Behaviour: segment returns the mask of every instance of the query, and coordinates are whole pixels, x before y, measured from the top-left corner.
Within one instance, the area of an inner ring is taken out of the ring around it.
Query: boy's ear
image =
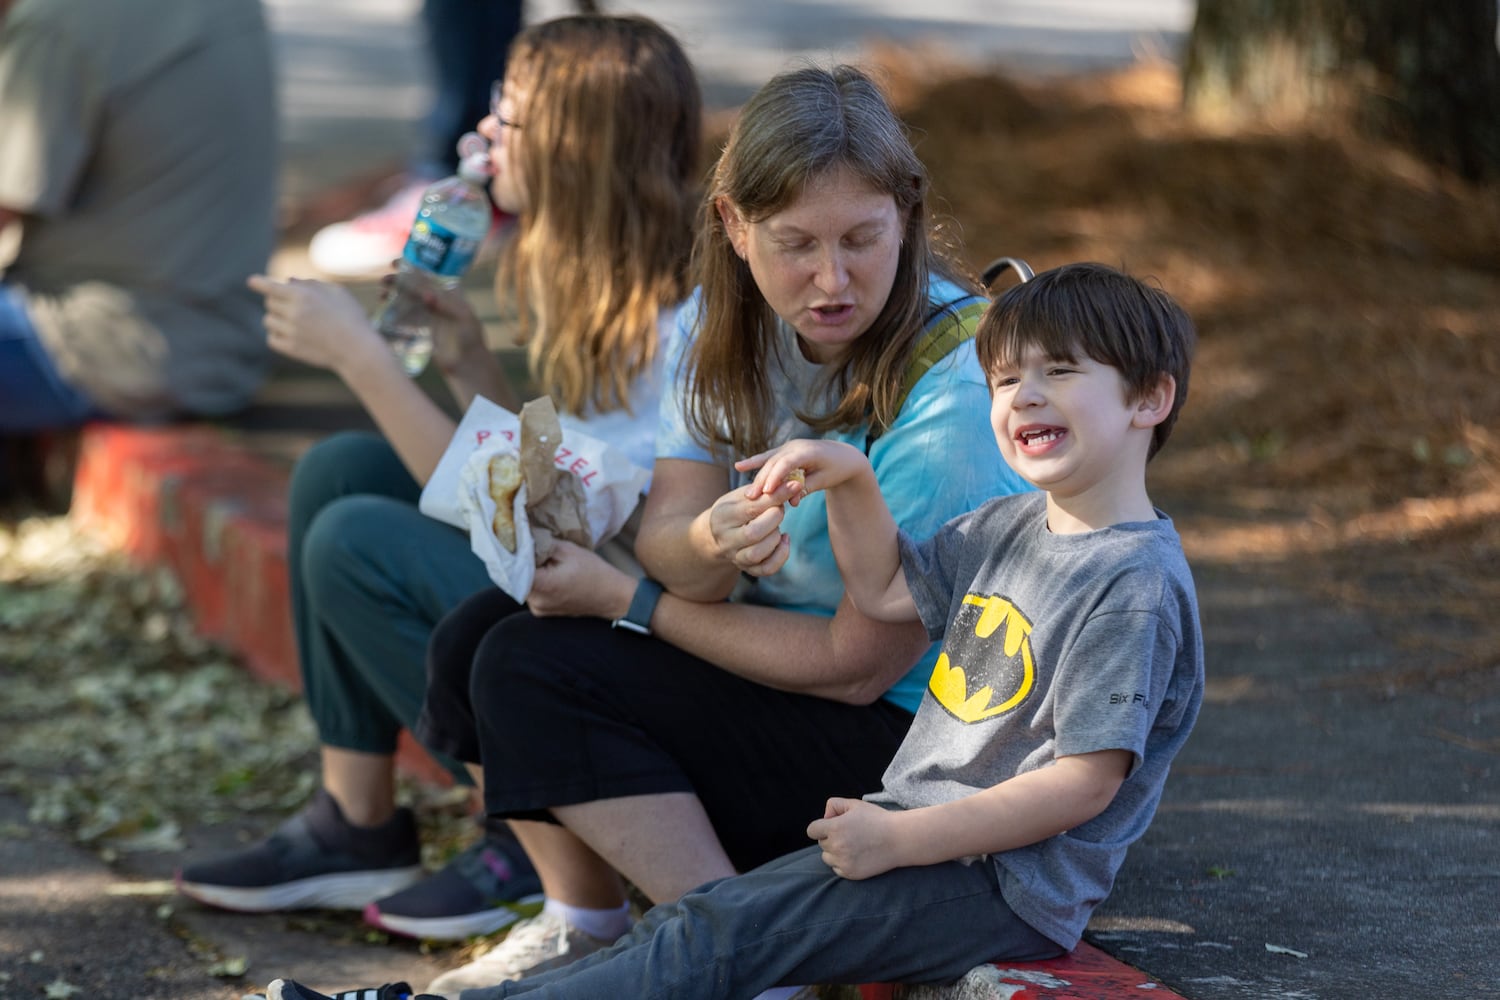
[[[1162,372],[1155,386],[1145,393],[1135,404],[1136,409],[1132,422],[1133,426],[1140,428],[1153,428],[1166,419],[1171,412],[1175,400],[1176,390],[1175,376]]]
[[[726,197],[721,196],[715,200],[715,206],[732,247],[738,256],[744,259],[746,255],[746,234],[747,224],[739,209]]]

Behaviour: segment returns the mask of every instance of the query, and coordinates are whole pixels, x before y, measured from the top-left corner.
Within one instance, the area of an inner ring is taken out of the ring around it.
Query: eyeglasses
[[[519,131],[522,127],[521,123],[503,116],[500,109],[503,97],[503,86],[501,81],[494,81],[491,86],[490,113],[500,127],[512,129]]]

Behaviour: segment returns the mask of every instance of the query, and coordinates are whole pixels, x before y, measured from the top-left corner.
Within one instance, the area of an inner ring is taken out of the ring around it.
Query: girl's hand
[[[745,491],[746,499],[753,500],[768,497],[797,506],[806,495],[816,491],[830,489],[851,478],[869,464],[862,453],[851,445],[837,441],[796,439],[770,450],[736,462],[734,467],[741,472],[760,470]]]
[[[485,341],[483,326],[460,288],[446,289],[439,285],[425,272],[411,270],[386,275],[381,280],[383,293],[389,297],[398,287],[403,293],[420,299],[428,310],[432,323],[433,345],[432,363],[445,375],[451,375],[489,362],[489,351]]]
[[[612,620],[623,616],[628,610],[638,582],[605,560],[593,551],[566,541],[555,541],[550,557],[536,569],[531,591],[527,597],[527,607],[537,616],[597,617]]]
[[[280,353],[304,363],[340,373],[359,359],[371,357],[378,351],[395,360],[368,320],[365,310],[344,287],[319,281],[294,278],[281,282],[258,274],[247,279],[248,287],[265,297],[265,321],[269,346]]]
[[[845,879],[860,880],[875,876],[900,866],[892,824],[892,814],[883,808],[858,799],[830,798],[825,806],[825,817],[810,824],[807,831],[809,837],[819,842],[823,860],[835,874]]]

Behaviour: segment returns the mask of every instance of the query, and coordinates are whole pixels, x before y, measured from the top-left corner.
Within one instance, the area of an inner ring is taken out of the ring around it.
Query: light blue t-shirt
[[[1002,459],[989,424],[990,396],[970,338],[918,380],[893,424],[875,441],[868,453],[882,493],[898,526],[914,538],[926,538],[951,519],[993,497],[1031,489]],[[796,507],[788,507],[781,529],[790,539],[790,556],[780,572],[758,580],[738,598],[763,605],[832,616],[845,590],[829,543],[825,498],[816,492]],[[697,330],[701,292],[695,292],[678,313],[679,332],[666,365],[672,377],[663,395],[656,444],[656,457],[704,462],[723,469],[725,492],[751,480],[692,436],[686,420],[680,364]],[[866,429],[816,433],[794,415],[815,392],[825,369],[802,356],[792,328],[782,325],[779,355],[768,360],[776,403],[774,442],[818,437],[845,442],[865,450]],[[910,711],[915,711],[939,651],[935,644],[883,697]],[[964,298],[962,288],[933,275],[928,300],[935,306]]]

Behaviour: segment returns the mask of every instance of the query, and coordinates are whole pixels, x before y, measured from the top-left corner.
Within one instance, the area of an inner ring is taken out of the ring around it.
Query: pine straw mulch
[[[1170,444],[1151,468],[1153,493],[1178,521],[1194,563],[1248,567],[1304,590],[1308,598],[1375,613],[1391,623],[1387,639],[1413,654],[1414,664],[1368,680],[1382,685],[1420,683],[1455,673],[1500,676],[1500,522],[1500,185],[1471,186],[1431,169],[1399,149],[1340,130],[1215,132],[1196,126],[1181,110],[1176,68],[1150,61],[1118,73],[1041,81],[968,73],[932,80],[933,58],[888,50],[877,55],[887,87],[915,129],[943,211],[957,221],[972,265],[1003,255],[1024,256],[1036,269],[1089,258],[1157,279],[1194,315],[1201,339],[1187,408]]]

